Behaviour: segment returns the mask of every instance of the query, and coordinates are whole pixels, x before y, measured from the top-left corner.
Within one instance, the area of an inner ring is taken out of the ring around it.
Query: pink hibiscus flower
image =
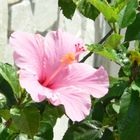
[[[82,63],[78,63],[78,58],[81,53],[85,51],[83,41],[74,37],[70,34],[60,31],[53,32],[49,32],[45,38],[38,34],[33,34],[22,32],[16,32],[11,35],[10,42],[14,49],[14,60],[16,65],[19,69],[19,78],[21,86],[26,89],[26,90],[30,95],[32,99],[36,102],[40,102],[46,99],[52,104],[56,106],[60,105],[64,105],[65,111],[67,115],[71,120],[76,121],[81,121],[89,114],[91,106],[91,102],[90,95],[97,98],[103,97],[108,91],[108,85],[109,85],[107,73],[102,66],[97,70],[93,68],[89,65]]]

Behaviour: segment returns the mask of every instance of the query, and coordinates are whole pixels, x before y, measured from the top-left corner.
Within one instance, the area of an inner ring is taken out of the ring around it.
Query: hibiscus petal
[[[77,38],[74,38],[76,37],[68,33],[64,32],[63,32],[60,30],[58,31],[49,32],[46,36],[45,39],[45,50],[47,58],[47,67],[49,67],[49,69],[46,73],[47,75],[51,75],[61,64],[60,64],[61,62],[60,61],[66,54],[71,53],[76,53],[76,49],[75,45],[79,44],[79,46],[84,46],[84,44],[82,40]]]
[[[43,70],[44,63],[43,65],[44,59],[44,47],[43,43],[44,39],[41,35],[34,35],[29,33],[23,32],[15,32],[11,35],[10,39],[10,43],[12,47],[13,45],[14,51],[14,60],[16,65],[21,69],[23,69],[29,71],[34,74],[35,74],[40,78],[38,79],[43,80],[44,77],[42,77],[44,72],[43,73],[44,68]]]
[[[108,90],[109,82],[107,73],[103,67],[101,67],[98,69],[97,70],[93,68],[90,65],[82,63],[72,63],[74,64],[70,65],[68,71],[64,70],[64,72],[60,73],[59,74],[57,78],[55,80],[53,84],[53,88],[56,88],[68,86],[75,86],[82,89],[83,91],[84,89],[86,94],[87,93],[93,96],[94,97],[98,98],[103,97],[106,93],[107,95]],[[60,77],[62,78],[59,78]]]
[[[29,94],[30,94],[32,99],[36,102],[40,102],[46,99],[46,98],[50,99],[48,98],[53,98],[51,97],[52,95],[51,90],[47,88],[42,86],[38,81],[36,76],[31,74],[31,73],[28,72],[23,70],[20,70],[19,73],[19,80],[22,87],[23,89],[24,87]]]
[[[86,94],[80,89],[73,86],[68,86],[70,87],[66,87],[58,89],[55,91],[58,95],[59,92],[59,101],[55,100],[57,101],[54,101],[50,100],[52,104],[57,105],[62,104],[63,106],[64,104],[65,111],[68,117],[73,121],[80,121],[84,119],[85,119],[86,116],[89,115],[91,106],[91,102],[90,97],[88,94]],[[59,103],[57,104],[56,102],[57,102]]]

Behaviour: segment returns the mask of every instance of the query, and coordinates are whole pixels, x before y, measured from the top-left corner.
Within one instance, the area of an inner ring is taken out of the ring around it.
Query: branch
[[[113,29],[112,29],[101,39],[98,43],[98,44],[102,44],[113,32]],[[93,54],[93,52],[89,52],[80,62],[85,62],[85,60]]]

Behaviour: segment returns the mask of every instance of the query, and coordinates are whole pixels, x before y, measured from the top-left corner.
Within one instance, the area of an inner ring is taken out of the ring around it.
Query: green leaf
[[[130,62],[127,64],[126,64],[120,68],[119,75],[119,77],[127,77],[131,76],[131,72],[132,74],[131,70],[132,66]]]
[[[105,40],[104,47],[108,48],[112,48],[116,49],[120,44],[121,42],[122,36],[118,34],[113,34],[110,36],[109,37],[106,41]]]
[[[7,103],[6,97],[2,94],[0,93],[0,109],[2,109],[6,108],[6,103],[7,105],[6,101]],[[1,87],[1,83],[0,85]],[[0,91],[1,92],[1,89]]]
[[[17,72],[15,68],[8,64],[6,64],[0,63],[0,74],[8,83],[10,85],[12,89],[14,94],[18,96],[16,97],[20,97],[20,93],[21,95],[20,90],[20,86],[18,78]]]
[[[100,55],[106,58],[116,62],[119,61],[119,58],[115,50],[111,48],[106,47],[106,49],[103,45],[97,44],[93,44],[88,46],[88,50],[95,53]]]
[[[125,6],[122,10],[121,10],[119,14],[118,23],[121,28],[127,27],[129,25],[133,23],[136,17],[136,10],[138,6],[138,0],[132,0],[126,5]]]
[[[0,116],[6,120],[7,120],[11,118],[10,111],[7,109],[0,109]]]
[[[121,102],[120,107],[120,116],[126,114],[128,110],[128,107],[131,101],[131,94],[129,90],[127,89],[126,89],[123,94],[120,100],[120,104]]]
[[[43,122],[41,122],[39,131],[37,135],[38,138],[39,136],[39,140],[41,139],[42,140],[47,140],[45,139],[49,140],[52,140],[53,138],[53,128],[50,124]]]
[[[125,37],[125,41],[139,40],[140,40],[140,27],[139,29],[140,23],[140,13],[138,13],[134,22],[129,26],[128,26]]]
[[[105,17],[109,22],[113,22],[117,21],[118,17],[118,16],[115,10],[108,4],[107,4],[104,2],[100,0],[89,0],[89,2],[99,10]]]
[[[71,19],[73,17],[76,7],[76,6],[73,1],[74,0],[59,0],[58,3],[59,7],[61,7],[61,9],[65,17],[68,17],[66,18]]]
[[[123,80],[119,80],[117,81],[112,85],[110,86],[108,94],[102,98],[100,100],[104,102],[105,103],[107,103],[111,100],[115,98],[119,99],[124,92],[125,90],[128,86],[128,81],[126,80],[127,81]]]
[[[113,103],[112,102],[116,101],[114,100],[115,101],[111,101],[106,105],[104,104],[106,112],[106,113],[103,120],[103,125],[108,126],[112,126],[112,127],[116,125],[116,122],[117,114],[113,107]]]
[[[137,92],[131,91],[126,92],[122,97],[121,102],[120,114],[118,124],[119,131],[121,140],[130,140],[128,139],[132,140],[134,139],[136,140],[140,140],[140,132],[139,134],[140,130],[140,100],[139,93]]]
[[[117,114],[119,113],[120,109],[120,105],[116,103],[115,102],[112,106],[112,107]]]
[[[130,0],[115,0],[113,4],[114,8],[115,6],[115,11],[118,13],[120,13],[123,8],[128,4],[128,2],[132,1]]]
[[[75,123],[75,124],[70,126],[66,132],[63,138],[63,140],[97,140],[102,137],[102,130],[101,126],[102,127],[100,123],[96,121],[90,120],[92,121],[87,121],[79,123]]]
[[[42,119],[40,125],[39,132],[37,136],[38,136],[45,139],[50,140],[54,139],[53,138],[53,128],[56,123],[57,119],[61,117],[64,113],[61,107],[55,107],[51,105],[47,104],[42,116]]]
[[[92,114],[92,118],[95,120],[102,122],[104,114],[104,110],[105,111],[103,103],[99,102],[97,102],[94,106]],[[99,110],[100,110],[100,111],[99,112]]]
[[[100,139],[103,140],[115,140],[114,135],[113,137],[113,132],[108,129],[105,129],[105,131],[102,138]]]
[[[24,133],[28,135],[29,135],[32,139],[34,135],[37,134],[39,126],[40,117],[40,113],[39,113],[38,109],[32,106],[30,106],[25,108],[24,108],[21,110],[17,108],[11,108],[10,112],[12,117],[12,119],[17,128],[19,129],[21,133]]]
[[[17,138],[18,133],[10,132],[10,130],[9,130],[2,124],[0,124],[0,140],[15,140],[16,136]]]
[[[57,107],[47,104],[47,105],[44,111],[43,116],[43,122],[44,120],[47,124],[48,123],[53,127],[55,124],[57,119],[61,117],[64,113],[64,112],[61,106]]]
[[[131,85],[131,88],[136,91],[140,92],[140,78],[139,80],[133,81]]]
[[[10,107],[13,105],[17,104],[17,102],[12,90],[11,86],[8,84],[8,82],[3,79],[4,78],[0,78],[1,79],[3,80],[0,82],[0,91],[6,98],[6,103],[2,103],[1,101],[3,108],[6,104],[9,108]],[[1,74],[0,76],[1,77]]]
[[[99,11],[92,5],[87,1],[89,0],[78,0],[78,2],[76,2],[78,10],[86,17],[91,19],[94,20],[95,20],[98,15],[99,15]]]
[[[7,131],[7,130],[3,124],[0,124],[0,138],[1,140],[5,140],[8,135],[9,135]]]

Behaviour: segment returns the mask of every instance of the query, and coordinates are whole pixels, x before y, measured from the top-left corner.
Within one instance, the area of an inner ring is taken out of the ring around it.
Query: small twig
[[[101,39],[98,43],[98,44],[102,44],[113,32],[113,29],[112,29]],[[89,52],[80,62],[85,62],[85,60],[93,54],[93,52]]]
[[[99,42],[98,44],[101,44],[113,33],[113,29],[111,29]]]

